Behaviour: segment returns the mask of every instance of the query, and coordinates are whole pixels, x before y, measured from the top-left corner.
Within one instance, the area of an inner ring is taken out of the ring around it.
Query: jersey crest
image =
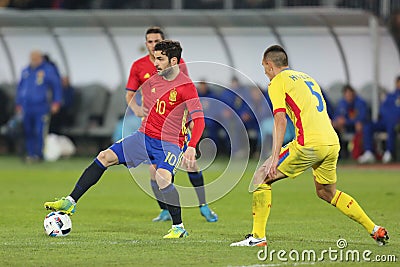
[[[36,79],[36,84],[39,85],[43,84],[44,76],[45,76],[45,72],[42,70],[41,70],[37,72]]]
[[[176,102],[177,92],[175,88],[173,88],[170,92],[169,98],[170,102],[171,105],[176,104],[173,102]]]
[[[152,76],[148,73],[146,73],[143,78],[146,79],[150,78]]]

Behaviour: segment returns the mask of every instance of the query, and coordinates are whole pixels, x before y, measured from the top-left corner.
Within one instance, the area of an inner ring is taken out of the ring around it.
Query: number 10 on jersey
[[[156,107],[156,113],[160,113],[158,114],[163,115],[165,112],[166,106],[166,102],[162,100],[158,99],[157,98]]]

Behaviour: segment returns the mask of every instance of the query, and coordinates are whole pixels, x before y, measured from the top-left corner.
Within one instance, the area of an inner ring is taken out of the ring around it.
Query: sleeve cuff
[[[284,108],[277,108],[279,109],[275,109],[273,112],[273,116],[274,115],[279,112],[283,112],[286,113],[286,109]]]

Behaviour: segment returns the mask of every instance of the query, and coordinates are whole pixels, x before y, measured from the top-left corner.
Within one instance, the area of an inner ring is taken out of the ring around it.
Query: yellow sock
[[[270,213],[271,203],[272,198],[271,185],[265,184],[261,184],[257,189],[257,190],[253,192],[252,210],[253,216],[253,228],[252,233],[255,238],[261,238],[265,237],[266,227],[267,221]]]
[[[371,234],[373,230],[375,225],[372,221],[367,215],[356,201],[356,200],[347,194],[338,190],[337,189],[335,195],[331,202],[331,204],[337,208],[343,213],[350,218],[359,223]]]

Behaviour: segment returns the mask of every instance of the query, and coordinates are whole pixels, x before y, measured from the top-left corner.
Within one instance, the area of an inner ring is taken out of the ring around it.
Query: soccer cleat
[[[188,237],[188,233],[183,227],[177,226],[172,226],[172,228],[167,232],[169,233],[165,235],[162,237],[168,239],[173,238],[183,238]]]
[[[373,163],[375,162],[375,157],[373,153],[370,151],[368,150],[364,152],[358,159],[358,163],[362,164]]]
[[[47,210],[58,211],[63,212],[69,215],[73,215],[75,211],[75,205],[73,204],[67,199],[63,197],[63,198],[60,199],[53,202],[46,202],[45,201],[44,206]]]
[[[168,210],[164,209],[162,209],[160,213],[157,217],[152,220],[154,222],[166,221],[170,221],[172,219]]]
[[[266,238],[256,238],[251,234],[247,234],[249,235],[246,235],[244,240],[237,242],[231,243],[230,245],[231,247],[242,246],[251,246],[249,247],[256,246],[260,247],[264,246],[267,246]]]
[[[204,204],[200,206],[200,212],[202,216],[206,218],[207,222],[216,222],[218,221],[218,217],[216,213],[211,210],[208,205],[209,204]]]
[[[383,153],[382,162],[385,164],[390,163],[392,160],[392,155],[390,151],[385,151],[384,155]]]
[[[389,239],[389,237],[388,233],[384,227],[379,226],[378,230],[374,232],[371,236],[377,243],[380,246],[382,246],[386,244]]]

